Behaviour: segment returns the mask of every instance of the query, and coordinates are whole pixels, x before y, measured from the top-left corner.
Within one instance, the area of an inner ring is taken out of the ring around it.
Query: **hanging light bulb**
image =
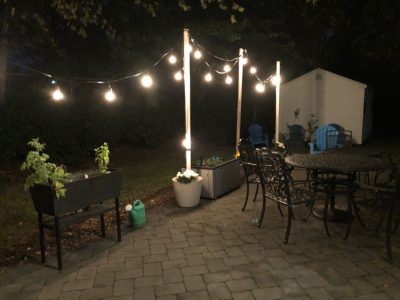
[[[209,72],[204,76],[204,80],[207,82],[211,82],[213,78],[211,73]]]
[[[170,64],[175,64],[177,61],[177,59],[175,55],[172,54],[170,55],[168,60]]]
[[[194,58],[196,59],[200,59],[202,57],[202,53],[198,50],[197,49],[194,53]]]
[[[249,71],[251,74],[256,74],[257,73],[257,69],[255,67],[251,67]]]
[[[193,49],[192,45],[189,44],[188,49],[189,47],[189,53],[191,53]]]
[[[227,64],[223,67],[223,70],[226,72],[230,72],[231,70],[231,66]]]
[[[180,71],[179,71],[175,73],[174,77],[176,81],[181,81],[183,78],[182,72]]]
[[[247,65],[248,62],[248,58],[247,57],[243,57],[242,60],[243,65]]]
[[[183,138],[182,145],[186,150],[191,149],[191,144],[190,140],[189,140],[185,138],[184,140]]]
[[[59,87],[57,86],[55,90],[53,91],[52,96],[55,101],[59,101],[63,99],[64,99],[64,95],[61,91]]]
[[[232,76],[231,78],[228,74],[225,80],[225,83],[229,85],[233,82]]]
[[[153,81],[150,75],[144,75],[141,79],[141,84],[146,88],[150,88],[152,86],[153,82]]]
[[[276,75],[275,74],[272,78],[271,83],[272,81],[272,84],[276,86],[280,84],[281,80],[281,77]]]
[[[255,87],[255,89],[258,93],[262,93],[265,92],[265,84],[263,83],[257,83]]]
[[[109,89],[105,94],[105,100],[109,102],[113,102],[116,98],[116,96],[111,87],[109,87]]]

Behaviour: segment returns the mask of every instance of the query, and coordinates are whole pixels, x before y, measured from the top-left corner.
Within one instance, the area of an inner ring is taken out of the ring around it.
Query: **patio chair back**
[[[239,144],[238,148],[240,155],[240,159],[242,163],[247,163],[256,164],[256,162],[255,151],[253,145],[249,139],[241,139]]]
[[[338,130],[334,127],[330,125],[324,125],[319,127],[316,131],[316,144],[317,146],[319,151],[326,151],[327,149],[334,148],[337,142],[338,134]],[[327,134],[328,130],[330,133],[330,139],[328,144],[327,138]]]
[[[293,137],[298,137],[303,136],[304,138],[305,133],[305,129],[302,125],[298,124],[293,124],[289,126],[289,133],[290,137],[295,136]]]
[[[252,124],[248,129],[249,134],[249,138],[253,146],[263,146],[267,147],[268,145],[268,137],[267,135],[263,133],[262,127],[258,124]]]

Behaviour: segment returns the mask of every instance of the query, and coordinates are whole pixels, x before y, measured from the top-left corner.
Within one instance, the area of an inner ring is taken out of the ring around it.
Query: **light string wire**
[[[49,78],[59,81],[64,82],[76,83],[91,84],[109,84],[114,83],[133,78],[138,77],[148,72],[156,67],[163,59],[174,51],[172,47],[160,57],[155,63],[145,70],[134,74],[125,76],[120,78],[107,80],[94,80],[90,79],[70,78],[71,79],[55,76],[50,74],[18,63],[10,61],[7,63],[17,66],[21,68],[43,76]],[[11,75],[16,75],[15,73]]]

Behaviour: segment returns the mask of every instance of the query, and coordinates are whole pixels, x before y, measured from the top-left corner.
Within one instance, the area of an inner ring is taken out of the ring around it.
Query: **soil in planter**
[[[100,226],[99,217],[88,219],[84,222],[69,227],[64,230],[61,235],[62,239],[61,242],[63,251],[68,252],[81,247],[90,242],[102,239],[100,232]],[[0,249],[0,266],[23,264],[29,261],[40,261],[40,251],[38,237],[38,233],[24,239],[11,247],[4,249]],[[147,196],[143,199],[146,209],[150,209],[163,204],[175,198],[172,186],[161,189],[154,193]],[[54,233],[45,229],[46,239],[46,251],[47,255],[55,256],[56,252]],[[105,213],[106,235],[108,236],[115,235],[115,212]],[[124,208],[127,203],[123,203],[120,207],[121,217],[121,223],[123,227],[128,218],[128,214]],[[126,202],[133,203],[134,199],[130,199]],[[0,273],[5,272],[0,269]]]

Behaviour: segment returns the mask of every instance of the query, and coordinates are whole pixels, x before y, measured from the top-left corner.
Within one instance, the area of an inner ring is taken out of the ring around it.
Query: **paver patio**
[[[375,223],[367,222],[367,230],[355,222],[349,240],[343,241],[344,225],[334,224],[330,226],[332,238],[326,236],[321,220],[312,217],[304,224],[298,217],[294,222],[289,244],[282,243],[287,219],[281,218],[275,204],[268,205],[262,228],[258,228],[250,221],[260,212],[261,195],[255,203],[249,202],[246,212],[241,212],[245,191],[243,187],[218,200],[203,200],[199,207],[186,209],[177,207],[173,201],[147,212],[148,224],[142,229],[136,231],[126,227],[120,244],[116,244],[111,237],[112,232],[107,232],[110,238],[91,243],[81,249],[66,253],[64,257],[64,268],[61,273],[54,269],[46,267],[39,263],[8,268],[5,273],[0,275],[0,299],[197,299],[400,299],[400,258],[397,244],[394,265],[388,264],[385,260],[384,234],[376,235],[373,230]],[[56,265],[55,258],[49,258],[49,264]]]

